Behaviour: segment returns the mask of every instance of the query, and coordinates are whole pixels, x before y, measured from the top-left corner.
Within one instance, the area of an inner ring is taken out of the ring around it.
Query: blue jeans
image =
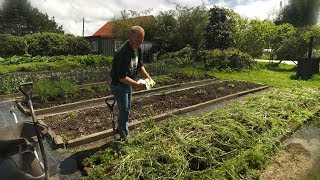
[[[111,85],[111,91],[115,98],[117,102],[118,110],[118,130],[120,134],[120,137],[123,139],[129,134],[128,123],[131,106],[132,87],[129,85]]]

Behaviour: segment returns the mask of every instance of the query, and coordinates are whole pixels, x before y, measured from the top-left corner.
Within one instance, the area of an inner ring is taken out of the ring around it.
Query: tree
[[[63,33],[62,26],[58,26],[53,17],[50,20],[48,16],[49,15],[41,13],[37,8],[32,7],[28,0],[4,0],[4,1],[0,10],[0,33],[21,36],[28,34],[40,32],[50,32]]]
[[[308,49],[308,43],[309,39],[306,39],[306,35],[308,32],[308,28],[298,28],[297,30],[292,36],[285,39],[281,42],[279,47],[275,50],[275,54],[277,55],[277,59],[282,60],[287,59],[294,60],[298,60],[303,57],[304,57]]]
[[[171,52],[180,50],[182,45],[178,44],[179,42],[177,41],[178,35],[178,21],[175,17],[175,12],[171,10],[172,11],[168,11],[160,12],[160,13],[157,17],[156,29],[155,34],[156,34],[155,39],[156,43],[159,45],[161,53],[162,52]]]
[[[129,10],[128,11],[124,10],[121,13],[120,17],[115,17],[112,22],[113,22],[112,31],[113,33],[116,37],[124,40],[128,38],[129,31],[133,25],[138,25],[144,28],[145,32],[145,40],[148,41],[153,41],[154,39],[154,34],[153,32],[155,28],[156,19],[152,16],[147,14],[150,14],[150,10],[145,10],[140,12],[140,13],[135,11]]]
[[[280,12],[277,17],[276,22],[278,24],[289,23],[295,26],[296,27],[302,27],[314,25],[316,24],[318,19],[320,8],[320,1],[318,0],[289,0],[289,4],[284,7]]]
[[[177,5],[178,18],[176,19],[178,20],[177,33],[178,39],[177,39],[181,44],[182,45],[180,49],[185,47],[189,44],[193,49],[197,50],[201,49],[205,47],[205,29],[207,26],[209,22],[209,18],[208,13],[205,8],[204,6],[199,6],[194,8],[190,8]]]
[[[209,11],[209,24],[206,29],[206,34],[205,38],[206,42],[206,48],[209,49],[226,49],[230,47],[234,44],[234,40],[232,37],[232,27],[233,25],[227,10],[224,8],[220,8],[216,6],[213,6]]]
[[[275,25],[273,22],[266,20],[262,21],[258,20],[250,20],[252,21],[248,21],[248,23],[245,29],[242,29],[239,33],[239,38],[238,36],[236,47],[240,50],[249,54],[253,57],[258,58],[260,58],[263,53],[263,49],[268,48],[270,48],[270,39],[273,33],[274,33]]]

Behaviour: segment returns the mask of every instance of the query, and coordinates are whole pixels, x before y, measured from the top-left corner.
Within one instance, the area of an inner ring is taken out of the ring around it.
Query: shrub
[[[23,38],[10,35],[6,34],[0,34],[0,56],[3,57],[8,57],[14,55],[21,55],[25,54],[25,44]]]
[[[164,61],[166,65],[172,65],[176,66],[183,67],[188,64],[190,64],[191,61],[194,60],[195,56],[195,51],[192,47],[188,46],[178,51],[174,52],[170,52],[162,54],[159,58],[159,60]]]
[[[202,67],[206,70],[216,69],[221,70],[229,69],[234,70],[239,70],[248,69],[252,68],[255,63],[252,59],[252,57],[251,56],[236,49],[232,49],[222,50],[216,49],[214,50],[207,50],[199,52],[198,55],[199,59],[204,63],[204,67]]]
[[[83,55],[91,53],[91,48],[90,43],[85,40],[85,39],[81,37],[77,37],[69,34],[67,35],[62,34],[45,32],[46,33],[38,33],[30,34],[21,37],[3,34],[0,34],[0,57],[8,57],[18,55],[44,56],[69,55]]]

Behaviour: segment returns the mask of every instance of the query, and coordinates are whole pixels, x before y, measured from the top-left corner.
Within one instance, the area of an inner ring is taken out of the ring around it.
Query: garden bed
[[[131,115],[130,116],[130,122],[140,121],[140,120],[162,114],[177,109],[194,105],[228,95],[262,86],[263,85],[248,82],[230,81],[219,81],[214,83],[186,90],[182,90],[177,92],[167,93],[164,91],[157,95],[137,99],[133,98]],[[44,117],[43,121],[57,134],[68,140],[103,131],[111,128],[110,113],[106,106],[94,108],[71,112],[65,114],[52,116]],[[116,107],[114,112],[117,112]]]
[[[67,94],[63,94],[53,97],[49,98],[45,98],[41,96],[35,95],[33,98],[33,105],[35,109],[41,109],[60,105],[82,101],[97,98],[99,98],[111,95],[111,92],[108,83],[96,83],[94,84],[82,85],[78,92]],[[216,77],[207,75],[195,76],[188,76],[181,74],[172,74],[168,75],[158,76],[153,77],[157,84],[154,88],[181,83],[190,82],[210,78],[214,78]],[[132,90],[137,91],[141,90],[144,88],[135,88]],[[26,104],[21,104],[25,107],[27,107]],[[52,92],[49,89],[48,92]]]
[[[165,179],[169,177],[173,179],[260,179],[260,172],[266,167],[269,158],[275,155],[280,148],[279,137],[294,131],[298,125],[302,125],[310,120],[319,109],[319,103],[320,97],[317,88],[300,88],[289,88],[275,89],[255,96],[251,96],[245,99],[198,117],[182,117],[156,124],[151,121],[145,122],[143,127],[131,134],[128,143],[115,142],[103,147],[97,153],[86,151],[78,160],[88,175],[85,179],[122,179],[126,178],[133,179]],[[90,156],[88,159],[82,160],[84,156]]]

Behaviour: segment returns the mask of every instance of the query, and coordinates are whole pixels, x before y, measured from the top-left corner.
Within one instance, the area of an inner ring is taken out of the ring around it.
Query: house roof
[[[114,20],[116,21],[112,21],[108,22],[104,25],[97,31],[90,37],[115,37],[115,36],[112,31],[114,24],[118,21],[124,21],[122,20]],[[155,20],[154,16],[150,15],[152,16],[143,16],[134,18],[124,19],[133,22],[144,22],[152,20]]]

